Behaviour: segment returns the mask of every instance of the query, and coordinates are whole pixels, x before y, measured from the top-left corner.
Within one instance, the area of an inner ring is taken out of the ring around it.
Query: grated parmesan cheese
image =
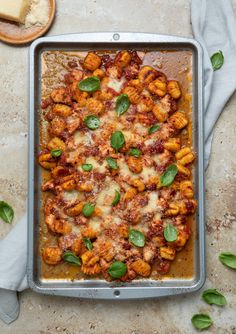
[[[49,19],[49,5],[48,0],[32,0],[30,10],[26,17],[25,22],[25,27],[28,28],[34,26],[42,26],[46,25]]]

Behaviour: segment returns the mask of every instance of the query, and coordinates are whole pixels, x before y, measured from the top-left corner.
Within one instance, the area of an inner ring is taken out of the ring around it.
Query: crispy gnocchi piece
[[[178,171],[178,172],[186,177],[189,177],[191,173],[190,170],[179,163],[177,161],[176,167],[177,165]]]
[[[178,203],[179,209],[179,213],[182,215],[188,215],[192,214],[196,211],[197,205],[197,204],[196,200],[192,199],[187,199],[189,200],[184,200]]]
[[[57,137],[53,137],[49,142],[47,146],[47,147],[49,150],[58,149],[62,149],[64,151],[66,149],[66,145],[61,139]]]
[[[71,103],[71,98],[69,90],[63,87],[55,89],[54,89],[51,94],[51,99],[52,97],[53,102],[57,103],[61,103],[70,105]]]
[[[140,113],[144,112],[144,113],[152,111],[153,107],[154,107],[154,103],[153,99],[149,96],[147,96],[141,95],[140,100],[138,104],[138,110]]]
[[[156,70],[153,68],[149,66],[144,66],[140,69],[139,73],[138,78],[139,79],[141,83],[148,85],[151,82],[156,78],[158,74]]]
[[[174,80],[170,80],[172,81],[169,81],[167,85],[167,89],[168,93],[172,96],[173,99],[178,99],[180,98],[182,93],[181,94],[181,90],[178,82]]]
[[[128,95],[129,99],[132,104],[138,104],[140,101],[140,94],[136,88],[134,87],[128,86],[124,88],[123,93]]]
[[[54,221],[53,232],[57,232],[56,233],[65,235],[70,233],[72,231],[72,227],[70,223],[62,219],[57,219]]]
[[[85,106],[90,113],[98,115],[104,112],[105,108],[102,102],[92,97],[86,100],[86,104]]]
[[[183,165],[184,166],[188,164],[189,164],[194,161],[195,157],[190,148],[189,147],[185,147],[183,148],[177,152],[176,152],[175,156],[179,164]]]
[[[130,182],[133,187],[137,188],[138,192],[141,192],[145,190],[145,184],[137,178],[132,180],[130,181],[132,182]]]
[[[192,198],[193,198],[194,194],[193,186],[192,181],[186,180],[187,181],[182,181],[180,184],[180,191],[182,196],[189,199]]]
[[[56,167],[56,163],[54,158],[52,157],[50,153],[45,153],[47,154],[40,154],[40,155],[38,159],[39,163],[41,166],[42,167],[46,169],[50,169],[49,170]]]
[[[79,216],[77,215],[81,214],[84,204],[84,202],[81,202],[71,207],[66,209],[65,212],[68,216],[72,217]]]
[[[133,157],[135,156],[130,156],[127,161],[127,165],[128,165],[130,171],[136,174],[138,174],[142,172],[143,168],[142,164],[142,160],[139,158]]]
[[[53,246],[49,247],[47,247],[43,248],[42,253],[42,255],[44,262],[50,265],[55,265],[59,263],[62,259],[62,251],[59,247]]]
[[[81,268],[81,272],[85,274],[86,275],[92,276],[95,275],[99,274],[101,272],[101,268],[100,264],[97,263],[93,266],[88,266],[82,265]]]
[[[129,201],[134,198],[137,193],[137,190],[136,189],[131,187],[131,188],[128,189],[124,195],[123,200],[125,201]]]
[[[81,258],[83,265],[88,266],[94,266],[98,261],[99,263],[99,256],[95,255],[93,251],[87,250],[89,251],[87,251],[81,255]]]
[[[151,266],[146,262],[141,259],[139,259],[131,263],[131,268],[139,275],[143,277],[147,277],[150,276],[151,270]]]
[[[93,76],[96,76],[100,78],[101,79],[105,77],[105,72],[101,69],[97,69],[93,72]]]
[[[83,184],[78,184],[76,188],[77,188],[78,191],[83,192],[91,192],[93,188],[94,187],[90,184],[81,183]]]
[[[148,90],[153,94],[157,95],[159,97],[164,97],[167,92],[167,86],[166,82],[159,79],[157,79],[153,81],[148,85]]]
[[[88,70],[93,71],[94,71],[100,67],[101,63],[101,59],[97,54],[93,52],[89,52],[85,58],[84,60],[83,67]]]
[[[114,247],[113,249],[111,242],[109,241],[104,242],[100,247],[99,252],[99,257],[104,259],[104,260],[108,262],[112,261],[113,257],[114,259],[115,254]]]
[[[169,246],[162,246],[164,247],[160,247],[160,256],[164,259],[172,261],[175,259],[176,254],[176,250],[173,248]]]
[[[53,118],[50,124],[49,131],[50,134],[54,136],[61,136],[64,131],[66,128],[66,122],[63,118],[59,117],[54,117],[56,118]]]
[[[180,130],[187,126],[188,122],[188,119],[187,119],[185,114],[182,112],[177,111],[177,112],[174,113],[169,119],[170,123],[178,130]]]
[[[181,141],[180,138],[169,138],[164,144],[164,148],[171,152],[176,152],[180,150]]]
[[[176,216],[178,215],[180,210],[178,205],[175,203],[170,203],[167,210],[165,211],[165,215],[168,216]]]
[[[118,53],[115,58],[115,64],[120,67],[123,68],[129,65],[129,64],[131,60],[131,56],[129,52],[127,51],[122,51],[118,52]]]
[[[71,115],[72,113],[72,109],[67,105],[59,104],[55,104],[52,109],[53,114],[55,114],[57,116],[63,117],[67,117]]]
[[[85,229],[81,231],[82,236],[85,238],[94,239],[98,237],[98,231],[97,231],[90,227],[89,227],[85,228]]]

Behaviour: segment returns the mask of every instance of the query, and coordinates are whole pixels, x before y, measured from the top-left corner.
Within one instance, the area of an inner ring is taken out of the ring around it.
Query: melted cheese
[[[86,164],[91,164],[93,165],[93,169],[95,169],[99,172],[104,173],[107,171],[106,168],[107,164],[106,161],[102,161],[104,162],[101,164],[99,164],[97,160],[93,157],[88,157],[86,160]]]
[[[74,202],[79,199],[81,199],[82,194],[75,190],[71,190],[73,191],[64,191],[62,194],[62,199],[67,202]]]
[[[118,93],[120,92],[124,82],[124,79],[110,79],[107,85],[108,87],[113,89],[114,90]]]
[[[96,217],[94,217],[90,219],[89,223],[89,227],[90,227],[94,230],[96,231],[100,231],[100,228],[101,222],[100,218]]]
[[[149,195],[149,200],[147,205],[143,208],[142,207],[142,211],[143,213],[152,212],[156,210],[157,210],[157,204],[158,196],[157,192],[150,192]]]
[[[91,145],[93,144],[93,140],[91,135],[88,131],[88,133],[85,134],[87,135],[82,135],[80,131],[76,131],[73,137],[74,137],[74,143],[77,145],[82,145],[80,144],[87,145]]]
[[[96,202],[98,207],[103,211],[103,214],[110,214],[112,206],[111,205],[115,195],[115,190],[120,191],[120,187],[119,186],[116,182],[112,181],[109,177],[105,185],[105,186],[98,195]]]

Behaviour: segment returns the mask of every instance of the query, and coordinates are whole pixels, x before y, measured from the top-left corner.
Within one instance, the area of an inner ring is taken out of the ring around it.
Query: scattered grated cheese
[[[46,25],[49,19],[49,5],[48,0],[32,0],[30,10],[26,17],[25,22],[25,27],[28,28],[34,26],[42,26]]]

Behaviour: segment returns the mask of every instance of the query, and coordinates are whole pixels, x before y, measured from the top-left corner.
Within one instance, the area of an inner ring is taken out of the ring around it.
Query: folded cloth
[[[229,0],[192,0],[192,25],[195,38],[202,44],[204,52],[205,90],[205,118],[206,142],[205,163],[207,167],[210,153],[212,138],[212,132],[215,124],[225,104],[236,88],[236,64],[235,60],[236,52],[236,24],[232,7]],[[27,220],[25,215],[21,220],[5,239],[0,242],[0,318],[8,324],[17,318],[19,311],[19,305],[15,291],[20,291],[27,288],[26,271],[27,245]],[[213,73],[209,56],[221,49],[224,55],[225,62],[221,69]]]
[[[202,45],[204,52],[204,65],[205,83],[204,87],[205,111],[205,167],[208,166],[213,135],[213,128],[225,105],[236,89],[236,30],[236,22],[232,6],[230,0],[192,0],[191,11],[192,28],[194,36]],[[224,53],[224,63],[220,70],[213,72],[210,59],[213,54],[220,50]]]
[[[15,320],[18,316],[19,310],[19,306],[16,291],[21,291],[27,288],[26,270],[27,254],[27,215],[25,214],[17,224],[6,237],[6,238],[0,241],[0,317],[4,322],[8,324]]]

